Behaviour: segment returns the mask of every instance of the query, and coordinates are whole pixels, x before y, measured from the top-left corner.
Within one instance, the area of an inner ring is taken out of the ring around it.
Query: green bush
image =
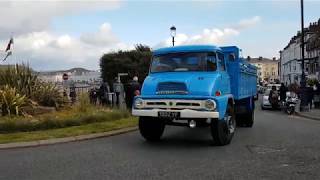
[[[39,103],[40,105],[45,106],[53,107],[57,107],[61,106],[64,102],[63,98],[61,94],[58,90],[56,86],[54,84],[46,82],[37,82],[37,83],[32,94],[32,99]]]
[[[19,94],[15,88],[10,87],[7,85],[0,89],[0,104],[3,117],[5,115],[10,115],[8,116],[15,115],[21,115],[23,110],[23,107],[28,105],[28,100],[25,95],[23,95]]]
[[[8,86],[16,89],[17,93],[27,97],[28,99],[36,101],[39,104],[43,106],[57,107],[61,106],[64,102],[62,95],[54,84],[40,81],[37,74],[30,68],[24,64],[20,65],[16,64],[18,65],[13,66],[9,66],[6,68],[0,69],[0,86]]]
[[[152,58],[152,53],[150,47],[143,45],[139,44],[135,46],[135,50],[112,52],[103,55],[100,59],[101,76],[105,82],[111,84],[117,76],[119,72],[128,72],[129,76],[121,78],[122,82],[126,83],[130,79],[134,76],[137,75],[142,83],[149,71],[149,65]]]
[[[22,65],[9,66],[5,69],[1,69],[0,72],[0,86],[2,86],[6,85],[15,88],[19,93],[24,95],[28,97],[31,97],[33,91],[38,80],[37,79],[37,74],[33,72],[31,68],[22,64]]]
[[[310,86],[314,86],[318,81],[316,78],[312,78],[307,80],[307,84]]]

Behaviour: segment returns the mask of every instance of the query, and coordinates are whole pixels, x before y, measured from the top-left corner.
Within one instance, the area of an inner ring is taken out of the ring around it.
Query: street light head
[[[173,26],[170,28],[171,34],[171,36],[174,37],[176,36],[176,28],[177,27]]]

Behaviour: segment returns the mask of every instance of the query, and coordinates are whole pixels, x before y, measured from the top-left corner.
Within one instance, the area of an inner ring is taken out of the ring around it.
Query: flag
[[[13,43],[13,39],[12,36],[9,42],[5,51],[7,52],[7,51],[11,50],[11,47]]]
[[[3,61],[7,61],[6,60],[10,55],[12,55],[12,51],[9,51],[3,60]]]

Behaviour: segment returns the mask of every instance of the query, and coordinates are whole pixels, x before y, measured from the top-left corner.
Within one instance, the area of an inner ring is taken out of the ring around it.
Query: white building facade
[[[61,71],[56,71],[58,72],[41,73],[39,74],[39,78],[42,80],[47,82],[60,83],[64,81],[62,78],[62,77],[64,73],[68,74],[69,78],[68,81],[76,83],[87,83],[91,84],[94,83],[101,82],[101,72],[99,71],[81,71],[83,72],[75,71],[76,72],[70,71],[72,72],[68,71],[63,72]]]
[[[301,37],[301,33],[298,31],[297,35],[292,38],[289,43],[280,53],[280,80],[287,84],[298,83],[299,85],[301,79],[302,69],[301,58],[302,60]],[[320,80],[320,70],[319,66],[320,62],[320,18],[317,22],[309,24],[311,25],[307,28],[305,28],[305,33],[304,42],[305,40],[304,52],[305,56],[304,57],[304,71],[307,79],[315,79]]]
[[[302,70],[301,67],[301,61],[300,63],[301,58],[301,54],[300,39],[298,38],[293,38],[290,42],[287,47],[283,49],[280,53],[280,81],[286,84],[287,85],[294,83],[300,83]]]

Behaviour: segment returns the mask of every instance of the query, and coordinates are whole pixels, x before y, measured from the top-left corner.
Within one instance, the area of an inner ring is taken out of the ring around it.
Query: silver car
[[[262,94],[261,108],[262,110],[267,109],[271,109],[272,107],[270,102],[269,101],[269,96],[271,89],[266,89],[263,95]]]

